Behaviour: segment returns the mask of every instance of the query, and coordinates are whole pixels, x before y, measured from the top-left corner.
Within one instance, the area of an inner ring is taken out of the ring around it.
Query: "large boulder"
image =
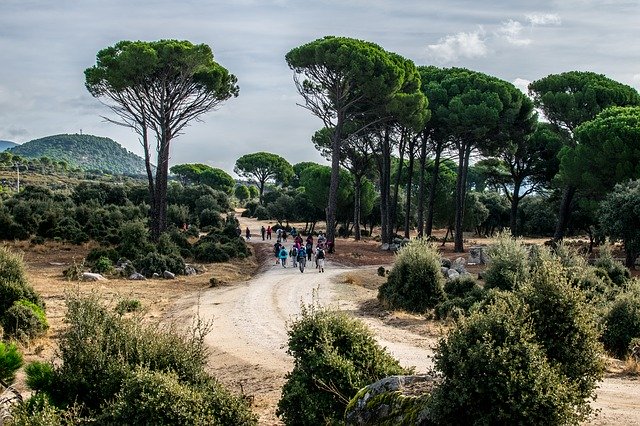
[[[469,249],[468,264],[487,264],[487,257],[484,251],[484,247],[480,246],[474,246]]]
[[[427,375],[412,375],[408,376],[393,376],[385,378],[360,390],[347,406],[345,413],[345,421],[347,425],[421,425],[427,421],[426,401],[437,382],[433,376]]]
[[[95,281],[106,280],[106,278],[100,274],[96,273],[87,272],[83,272],[81,278],[82,276],[82,281]]]
[[[451,268],[456,270],[459,274],[464,274],[467,272],[465,268],[466,262],[465,258],[463,257],[457,257],[453,262]]]

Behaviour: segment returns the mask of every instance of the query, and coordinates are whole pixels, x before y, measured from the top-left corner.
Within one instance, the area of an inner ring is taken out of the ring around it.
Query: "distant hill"
[[[17,146],[11,149],[12,154],[30,158],[48,157],[57,161],[64,160],[70,165],[86,170],[100,170],[107,173],[130,175],[146,174],[144,159],[128,151],[116,142],[109,138],[83,134],[61,134],[33,140]]]
[[[0,140],[0,152],[4,151],[4,150],[12,148],[18,146],[18,144],[13,142],[4,140]]]

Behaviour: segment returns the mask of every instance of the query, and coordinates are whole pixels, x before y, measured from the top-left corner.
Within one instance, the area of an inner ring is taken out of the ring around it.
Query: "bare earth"
[[[69,251],[65,248],[48,248],[41,253],[25,248],[28,274],[34,287],[45,297],[51,329],[47,337],[25,349],[27,362],[35,359],[48,360],[54,356],[56,337],[63,325],[65,291],[98,291],[108,300],[115,300],[119,297],[138,298],[147,309],[150,320],[162,320],[190,324],[195,315],[213,322],[213,329],[206,339],[211,351],[210,368],[215,377],[238,393],[242,392],[253,400],[253,410],[259,415],[261,425],[281,425],[275,412],[286,373],[293,368],[292,358],[286,354],[287,323],[296,318],[302,304],[316,303],[341,309],[364,321],[373,330],[378,340],[405,366],[415,366],[417,372],[427,372],[432,365],[433,346],[446,332],[446,327],[417,315],[382,310],[376,300],[377,286],[382,282],[371,263],[389,265],[393,258],[387,254],[374,255],[377,246],[375,242],[338,245],[338,254],[327,260],[326,273],[321,274],[311,265],[302,274],[297,268],[276,266],[268,246],[255,236],[261,224],[252,219],[239,218],[243,228],[248,225],[254,234],[254,249],[263,265],[260,273],[248,279],[258,266],[256,260],[235,262],[229,265],[208,265],[209,273],[194,277],[181,277],[176,281],[154,280],[141,282],[110,280],[106,282],[71,284],[61,277],[62,266],[49,264],[52,259],[69,265],[73,257],[81,258],[88,248]],[[593,406],[601,411],[590,425],[640,425],[640,383],[637,378],[618,374],[613,366],[598,390],[598,397]],[[213,275],[233,284],[208,289],[208,279]],[[24,389],[23,378],[19,378],[18,386]],[[369,252],[371,257],[363,260],[363,253]]]

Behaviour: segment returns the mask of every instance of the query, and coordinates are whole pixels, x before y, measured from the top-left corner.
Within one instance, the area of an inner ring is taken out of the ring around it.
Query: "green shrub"
[[[349,317],[343,313],[320,308],[303,306],[300,318],[290,325],[288,332],[288,353],[294,357],[294,368],[287,376],[277,410],[277,415],[288,425],[307,425],[336,424],[340,422],[349,399],[355,395],[361,387],[390,375],[408,373],[388,353],[377,344],[372,334],[363,323]]]
[[[142,306],[140,301],[136,299],[121,299],[117,304],[114,311],[121,315],[128,313],[137,311],[141,310]]]
[[[92,272],[103,274],[109,274],[113,272],[114,268],[113,263],[108,257],[102,256],[96,261],[91,269]]]
[[[269,220],[270,218],[269,212],[267,208],[263,206],[259,205],[255,210],[254,216],[259,220]]]
[[[462,320],[439,344],[435,358],[435,368],[443,376],[443,381],[433,392],[428,402],[429,424],[557,424],[576,423],[583,418],[573,408],[574,399],[571,387],[564,381],[564,377],[551,366],[546,358],[544,350],[536,341],[526,305],[513,294],[501,294],[482,310],[476,310],[467,318]]]
[[[184,260],[180,256],[174,255],[164,255],[154,252],[153,252],[133,262],[139,272],[147,277],[151,277],[155,273],[162,275],[164,271],[169,271],[178,274],[184,274],[185,266]]]
[[[145,256],[151,252],[155,251],[154,246],[149,241],[149,234],[146,226],[143,222],[137,221],[125,223],[120,229],[121,241],[117,250],[120,256],[130,259],[137,259]]]
[[[443,286],[445,280],[441,273],[440,256],[435,248],[429,243],[421,239],[412,241],[399,251],[394,264],[385,283],[379,289],[378,297],[383,303],[392,308],[399,308],[415,312],[421,312],[434,307],[445,298]]]
[[[483,275],[486,289],[497,288],[503,290],[513,290],[518,288],[525,280],[527,276],[529,268],[529,254],[527,249],[521,241],[510,237],[506,234],[501,234],[495,243],[491,244],[488,248],[487,253],[491,260],[486,269]]]
[[[222,223],[222,219],[218,211],[209,209],[205,209],[199,213],[199,223],[201,227],[206,227],[204,226],[219,228]]]
[[[475,289],[479,287],[476,281],[472,276],[468,275],[463,275],[455,279],[449,280],[445,283],[444,288],[445,293],[449,297],[463,297]]]
[[[176,374],[136,369],[123,383],[121,390],[99,418],[99,422],[107,424],[158,425],[251,425],[257,423],[256,418],[239,399],[233,396],[220,385],[212,381],[203,386],[191,386],[180,381]]]
[[[603,352],[600,344],[596,310],[587,302],[582,291],[573,287],[568,276],[559,259],[543,248],[525,285],[520,289],[524,301],[529,307],[537,340],[544,349],[550,365],[561,372],[575,389],[572,396],[576,399],[573,404],[576,409],[587,414],[591,411],[585,400],[595,396],[595,386],[602,378],[604,367],[602,359]]]
[[[472,308],[478,304],[486,300],[488,296],[488,292],[476,284],[470,291],[458,296],[450,296],[445,300],[437,305],[434,310],[436,319],[446,319],[450,318],[456,320],[464,316],[468,315]]]
[[[159,397],[172,395],[170,389],[158,388],[148,389],[148,395],[140,392],[142,386],[152,384],[173,386],[177,383],[189,392],[201,392],[207,412],[214,412],[214,421],[205,424],[255,424],[255,419],[241,399],[221,390],[205,370],[208,357],[204,340],[209,328],[206,323],[198,322],[182,335],[159,325],[143,324],[140,317],[123,317],[105,308],[95,296],[84,297],[70,296],[67,302],[66,321],[69,327],[62,332],[59,346],[60,362],[53,366],[54,373],[50,388],[44,392],[58,408],[76,402],[84,407],[83,413],[98,418],[109,419],[135,408],[150,410]],[[173,408],[197,419],[199,406],[187,405]],[[110,422],[106,421],[101,424],[161,424],[154,421],[118,421]],[[161,408],[170,405],[180,405],[167,398],[152,416],[161,416]],[[123,406],[123,398],[133,397],[140,405]],[[170,383],[166,381],[166,377],[155,373],[169,374],[171,378]],[[141,376],[137,373],[141,369],[148,372]]]
[[[14,343],[5,343],[0,340],[0,380],[10,385],[15,379],[15,374],[22,365],[23,363],[23,358],[17,347]]]
[[[621,263],[615,260],[612,253],[610,245],[605,244],[600,247],[600,254],[594,265],[596,267],[606,271],[608,278],[616,285],[620,287],[624,285],[631,277],[630,271]]]
[[[113,263],[117,262],[120,256],[116,250],[110,247],[97,247],[90,250],[85,259],[89,262],[95,262],[104,257],[108,258]]]
[[[44,303],[40,297],[28,283],[26,277],[22,257],[12,252],[7,247],[3,246],[0,249],[0,322],[8,309],[12,307],[15,302],[23,299],[33,303],[44,308]]]
[[[43,309],[39,306],[27,300],[22,299],[15,302],[4,314],[2,318],[2,326],[5,333],[9,336],[17,338],[21,340],[27,340],[36,337],[45,333],[49,326]]]
[[[640,337],[640,295],[636,292],[624,292],[617,297],[604,319],[604,331],[602,337],[605,348],[608,352],[620,359],[624,359],[628,352],[629,345],[634,338]]]
[[[92,421],[80,415],[82,409],[77,403],[63,409],[59,408],[52,404],[49,397],[43,393],[37,393],[21,404],[14,406],[11,413],[13,417],[10,424],[13,426],[67,426],[75,425],[88,424]]]
[[[377,268],[377,275],[384,278],[386,271],[384,267],[385,266],[381,266]]]
[[[160,235],[160,236],[156,245],[156,249],[159,254],[164,255],[180,256],[180,247],[176,244],[168,233],[164,233]]]
[[[54,378],[54,370],[52,365],[48,363],[38,361],[34,361],[25,367],[26,379],[26,383],[29,388],[35,391],[48,391],[52,389]]]

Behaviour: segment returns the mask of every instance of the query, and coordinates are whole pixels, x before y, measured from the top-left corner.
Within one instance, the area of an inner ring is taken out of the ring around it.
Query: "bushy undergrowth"
[[[386,305],[392,308],[403,309],[414,312],[422,312],[434,307],[445,298],[444,285],[445,280],[441,272],[440,256],[435,248],[425,240],[418,239],[412,241],[399,251],[394,264],[385,283],[379,289],[378,298]]]
[[[469,275],[465,275],[460,277],[446,282],[444,288],[446,298],[436,306],[434,311],[436,319],[458,319],[462,316],[468,314],[472,307],[481,302],[487,297],[487,291],[480,287],[474,278]]]
[[[513,290],[518,288],[525,280],[528,274],[529,268],[529,253],[527,249],[521,241],[513,238],[506,234],[502,234],[498,237],[496,242],[490,245],[487,251],[490,261],[483,275],[486,289],[496,288],[503,290]]]
[[[604,321],[603,342],[607,351],[618,358],[623,359],[627,356],[631,341],[635,338],[640,338],[640,292],[636,285],[626,291],[618,295],[605,316]]]
[[[300,318],[291,324],[288,331],[288,353],[294,357],[294,368],[286,377],[277,411],[278,416],[288,425],[304,425],[337,424],[341,422],[349,399],[353,397],[361,387],[390,375],[408,373],[386,351],[377,344],[371,332],[360,321],[350,318],[344,313],[311,306],[303,306]]]
[[[204,338],[207,331],[206,325],[200,324],[184,335],[160,326],[144,325],[139,317],[125,318],[103,306],[95,296],[86,297],[72,296],[67,301],[68,312],[66,316],[68,327],[61,337],[59,348],[60,363],[46,367],[41,365],[27,369],[27,381],[40,395],[44,395],[59,412],[74,403],[80,404],[83,415],[99,419],[104,424],[238,424],[256,424],[256,419],[242,399],[231,394],[205,372],[207,356]],[[42,404],[33,404],[32,412],[26,414],[34,416],[42,414]],[[182,402],[199,402],[178,407],[170,407],[179,396]],[[126,406],[129,397],[140,405]],[[185,419],[185,423],[174,423],[174,419]]]
[[[16,371],[23,365],[23,358],[17,347],[14,343],[5,343],[0,340],[0,380],[7,384],[12,384],[15,378]]]

